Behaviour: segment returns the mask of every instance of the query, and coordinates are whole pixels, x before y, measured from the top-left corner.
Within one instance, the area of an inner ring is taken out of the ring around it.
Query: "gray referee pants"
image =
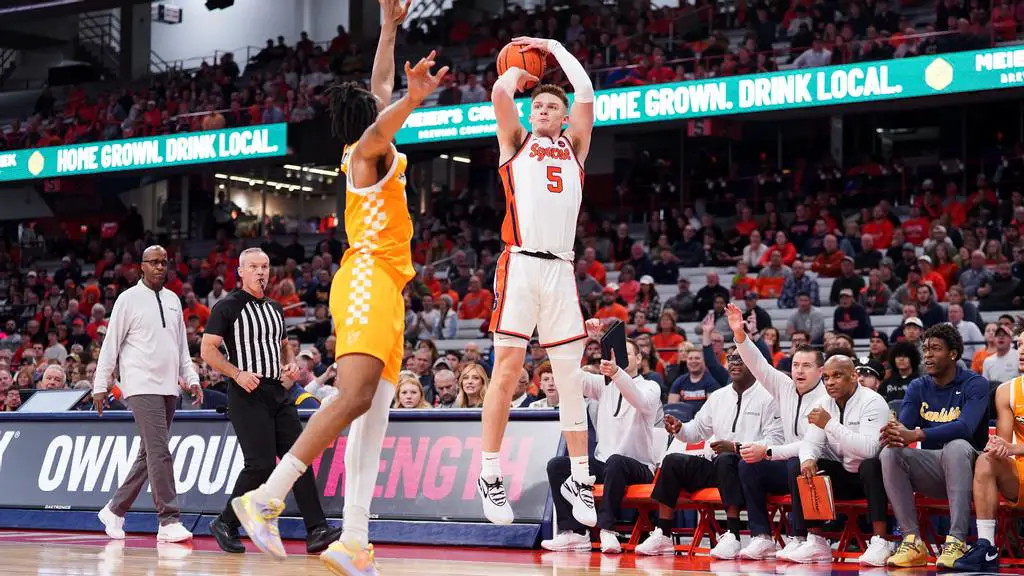
[[[948,443],[940,450],[930,450],[910,448],[884,448],[880,454],[884,486],[900,527],[905,535],[912,534],[921,537],[914,497],[915,491],[926,497],[948,499],[951,524],[949,534],[962,541],[966,540],[970,529],[972,498],[973,468],[978,453],[967,440],[958,439]]]
[[[134,395],[126,399],[139,431],[141,442],[139,453],[125,481],[114,494],[109,509],[118,516],[123,518],[149,479],[152,495],[161,526],[178,522],[180,515],[177,499],[172,460],[169,448],[169,430],[178,400],[178,396],[146,395]]]

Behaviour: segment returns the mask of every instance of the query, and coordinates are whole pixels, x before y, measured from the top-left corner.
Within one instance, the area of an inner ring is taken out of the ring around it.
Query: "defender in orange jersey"
[[[397,150],[392,140],[410,114],[436,88],[449,69],[445,66],[432,75],[435,52],[420,60],[415,67],[405,64],[408,93],[390,106],[394,76],[394,45],[396,32],[410,5],[399,0],[381,0],[384,16],[369,91],[350,81],[328,89],[333,132],[345,145],[341,167],[346,175],[346,225],[350,246],[332,283],[330,302],[337,338],[336,350],[339,394],[322,406],[263,486],[234,500],[232,504],[250,538],[261,550],[280,560],[286,556],[277,527],[277,518],[283,509],[283,498],[310,463],[351,424],[345,453],[344,530],[340,539],[320,556],[332,572],[347,576],[373,576],[377,573],[368,539],[369,512],[389,410],[402,358],[404,311],[402,288],[414,276],[410,247],[413,228],[405,194],[406,157]]]
[[[998,572],[999,550],[995,546],[996,517],[1001,496],[1014,508],[1024,508],[1024,376],[1019,376],[998,386],[995,398],[997,413],[996,435],[990,437],[984,452],[976,460],[973,485],[973,497],[977,520],[978,540],[969,552],[955,562],[952,569],[959,571],[984,572]],[[1024,375],[1024,331],[1017,335],[1018,372]]]

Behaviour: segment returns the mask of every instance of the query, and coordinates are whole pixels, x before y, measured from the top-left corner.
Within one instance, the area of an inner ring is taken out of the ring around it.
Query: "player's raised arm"
[[[500,156],[499,162],[503,163],[513,156],[523,142],[525,134],[514,99],[516,93],[530,83],[537,83],[539,79],[522,69],[515,67],[510,67],[497,79],[492,88],[491,98],[495,113]]]
[[[523,51],[534,49],[553,54],[574,89],[574,98],[569,117],[568,128],[565,135],[573,145],[573,150],[580,163],[584,163],[588,154],[594,121],[594,89],[588,74],[580,62],[557,40],[518,37],[513,40],[513,44],[520,46]]]
[[[394,49],[398,28],[404,20],[411,4],[411,0],[379,0],[383,11],[380,35],[371,74],[371,91],[377,98],[377,107],[380,112],[391,103],[395,77],[395,66]]]
[[[390,147],[395,136],[411,113],[435,90],[448,70],[448,66],[441,68],[435,75],[430,72],[435,63],[436,52],[432,51],[428,56],[422,59],[413,67],[406,61],[405,70],[408,87],[407,94],[383,110],[370,127],[366,129],[354,154],[365,159],[374,158],[385,155],[390,151]]]

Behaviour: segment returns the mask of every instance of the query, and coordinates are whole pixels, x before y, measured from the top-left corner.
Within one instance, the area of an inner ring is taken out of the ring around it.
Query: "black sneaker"
[[[952,567],[952,570],[966,572],[998,572],[999,568],[999,550],[993,546],[988,540],[983,539],[979,539],[965,555],[955,561]]]
[[[327,549],[329,545],[336,541],[340,538],[342,531],[342,527],[332,527],[326,524],[312,529],[307,535],[306,541],[307,543],[307,552],[311,554],[319,553]]]
[[[245,548],[240,539],[239,530],[238,526],[232,526],[223,521],[219,515],[210,522],[209,530],[220,548],[224,551],[230,553],[245,553]]]

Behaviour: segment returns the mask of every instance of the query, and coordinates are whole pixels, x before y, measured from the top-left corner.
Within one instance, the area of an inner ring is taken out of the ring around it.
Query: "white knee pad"
[[[583,372],[580,365],[585,346],[585,342],[581,340],[576,342],[566,344],[550,349],[548,353],[556,386],[559,396],[559,413],[561,429],[567,432],[584,432],[588,430],[586,405],[582,390]]]

